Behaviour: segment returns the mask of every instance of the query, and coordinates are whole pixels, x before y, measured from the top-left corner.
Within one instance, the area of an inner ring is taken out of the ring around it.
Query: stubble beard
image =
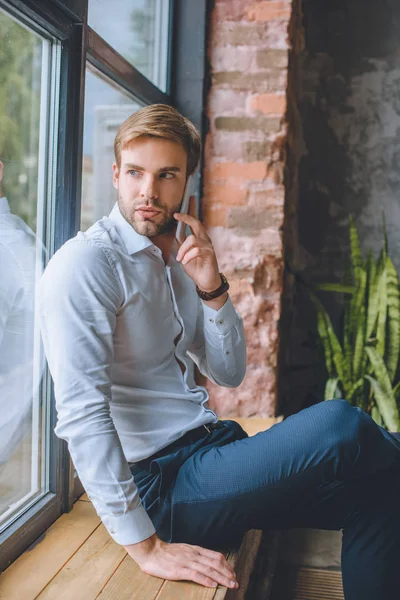
[[[139,202],[135,203],[131,208],[127,208],[121,195],[118,192],[118,205],[121,213],[125,219],[133,228],[138,234],[150,237],[173,233],[177,225],[177,222],[173,216],[174,212],[179,212],[181,206],[181,202],[171,209],[158,201],[152,203],[151,207],[161,211],[161,215],[157,215],[156,222],[149,220],[138,220],[141,218],[136,219],[136,209],[141,203]]]

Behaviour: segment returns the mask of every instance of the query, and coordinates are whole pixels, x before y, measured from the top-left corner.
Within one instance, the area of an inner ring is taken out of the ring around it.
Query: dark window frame
[[[206,123],[203,110],[206,88],[206,57],[207,19],[210,4],[208,0],[170,0],[169,47],[169,63],[167,67],[167,94],[161,91],[87,25],[88,0],[0,0],[0,7],[17,17],[27,20],[32,28],[38,32],[47,32],[61,41],[60,94],[58,134],[58,157],[56,175],[55,225],[53,251],[75,235],[80,226],[80,212],[85,75],[87,62],[138,99],[142,104],[165,103],[174,106],[195,123],[204,138]],[[32,544],[37,542],[48,527],[62,514],[71,510],[73,503],[84,491],[78,477],[74,476],[74,471],[66,442],[57,438],[53,432],[56,422],[54,391],[52,387],[50,398],[50,426],[52,431],[50,447],[50,491],[0,535],[0,572],[4,569]],[[197,181],[197,191],[200,198],[201,187],[202,158]]]

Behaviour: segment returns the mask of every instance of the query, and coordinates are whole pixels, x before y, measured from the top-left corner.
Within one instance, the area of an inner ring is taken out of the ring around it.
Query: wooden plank
[[[169,581],[165,580],[164,584],[156,600],[214,600],[217,588],[206,587],[189,581]]]
[[[180,597],[184,600],[244,600],[250,577],[253,570],[262,535],[262,532],[258,530],[251,530],[245,534],[239,551],[231,551],[226,554],[227,561],[234,567],[240,587],[237,589],[231,589],[220,585],[214,589],[199,585],[192,582],[172,581],[165,581],[164,585],[157,596],[157,600],[175,600]]]
[[[94,531],[99,526],[100,520],[91,504],[82,502],[75,504],[73,510],[69,513],[64,514],[47,530],[39,543],[25,552],[1,574],[0,600],[33,600]]]
[[[262,530],[249,530],[244,536],[242,543],[238,552],[233,553],[228,557],[228,561],[234,567],[239,584],[239,588],[233,589],[219,586],[214,600],[244,600],[252,573],[255,565],[257,555],[260,545],[262,534]]]
[[[84,493],[83,495],[79,497],[78,501],[88,502],[91,503],[91,501],[88,496],[87,493]]]
[[[226,419],[235,421],[251,436],[257,433],[268,429],[276,423],[283,421],[283,416],[275,417],[228,417],[220,417],[221,421],[222,420]]]
[[[71,558],[64,567],[52,580],[46,588],[36,597],[41,600],[91,600],[99,594],[118,567],[126,555],[125,549],[111,538],[104,526],[100,525],[88,539]]]
[[[100,600],[152,600],[156,598],[159,591],[163,584],[164,580],[143,573],[135,561],[128,555],[127,555],[104,588],[96,598]]]

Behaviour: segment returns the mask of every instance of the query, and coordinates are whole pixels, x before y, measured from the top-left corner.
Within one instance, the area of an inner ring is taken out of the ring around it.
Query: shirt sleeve
[[[111,387],[111,370],[113,362],[113,337],[117,313],[123,301],[123,295],[118,276],[106,248],[94,242],[74,240],[63,246],[50,261],[39,285],[39,312],[43,342],[50,370],[54,381],[56,405],[58,418],[55,430],[57,436],[67,441],[72,460],[82,482],[97,512],[112,538],[118,543],[125,545],[136,543],[148,538],[156,531],[142,504],[110,413]]]
[[[199,299],[199,306],[195,337],[188,350],[188,354],[196,364],[200,372],[218,385],[225,387],[238,387],[244,379],[246,371],[246,346],[242,319],[235,309],[229,296],[227,300],[218,311],[208,306]]]

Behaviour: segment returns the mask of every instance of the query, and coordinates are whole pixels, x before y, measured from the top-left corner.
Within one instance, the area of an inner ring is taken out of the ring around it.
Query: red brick
[[[212,180],[219,179],[238,179],[242,181],[255,180],[263,180],[267,175],[267,162],[258,161],[258,162],[243,163],[237,162],[215,162],[208,172],[209,176]]]
[[[206,227],[215,227],[220,226],[225,227],[227,218],[227,208],[224,206],[212,206],[208,204],[204,208],[204,223]]]
[[[246,92],[223,88],[212,87],[208,96],[207,110],[208,114],[212,113],[216,115],[227,111],[231,113],[234,108],[235,111],[245,111],[246,101],[248,94]]]
[[[247,21],[237,22],[227,21],[220,22],[213,19],[211,24],[210,41],[210,49],[212,54],[213,48],[224,46],[250,46],[256,50],[267,49],[288,49],[288,24],[286,20],[276,20],[261,22],[251,22]]]
[[[241,205],[245,205],[247,200],[247,190],[240,187],[237,183],[233,185],[228,183],[222,184],[206,181],[205,189],[206,203],[229,205],[236,206]]]
[[[286,110],[286,96],[281,94],[260,94],[252,96],[249,100],[250,110],[261,112],[265,114],[284,114]]]
[[[249,21],[268,21],[278,19],[289,19],[291,14],[291,6],[289,3],[282,1],[270,1],[253,2],[246,10],[246,16]]]

